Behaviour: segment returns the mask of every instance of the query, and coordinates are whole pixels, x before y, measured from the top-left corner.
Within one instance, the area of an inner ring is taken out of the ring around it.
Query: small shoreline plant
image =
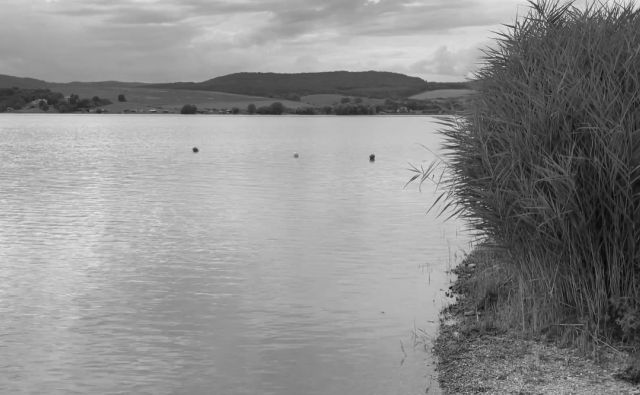
[[[509,258],[502,263],[512,279],[512,323],[535,334],[561,327],[567,333],[573,331],[573,341],[586,346],[599,342],[622,341],[637,345],[640,340],[640,12],[632,1],[626,4],[595,2],[579,7],[571,3],[540,0],[531,3],[530,11],[501,33],[493,48],[486,51],[483,64],[476,76],[478,93],[471,98],[465,112],[447,122],[444,129],[447,173],[444,183],[447,206],[466,219],[475,230],[505,250]],[[425,181],[432,177],[433,166],[425,170],[417,169],[414,179]]]

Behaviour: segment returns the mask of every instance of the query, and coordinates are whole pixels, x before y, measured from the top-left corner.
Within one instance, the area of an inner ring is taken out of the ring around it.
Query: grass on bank
[[[483,244],[476,247],[454,270],[458,277],[448,292],[457,299],[443,311],[439,333],[433,344],[433,351],[438,357],[439,383],[445,393],[467,394],[486,393],[634,393],[634,383],[639,385],[640,358],[609,346],[593,347],[591,358],[586,358],[578,349],[562,346],[574,343],[569,339],[559,339],[557,333],[544,332],[536,336],[530,336],[519,331],[514,331],[505,317],[518,315],[519,296],[512,280],[502,268],[507,257],[504,251],[494,245]]]
[[[634,350],[640,342],[640,94],[640,13],[634,3],[624,5],[593,2],[581,8],[569,3],[541,0],[531,4],[530,11],[508,28],[485,54],[484,65],[477,74],[476,94],[470,98],[468,111],[447,122],[444,128],[447,176],[442,182],[448,207],[467,220],[480,236],[492,240],[502,251],[504,259],[500,259],[487,275],[505,301],[494,322],[534,334],[546,333],[587,348],[600,344],[620,343]],[[430,180],[432,167],[416,174],[418,180]],[[491,304],[495,297],[487,292],[479,301]],[[485,282],[481,281],[475,286],[482,295]]]

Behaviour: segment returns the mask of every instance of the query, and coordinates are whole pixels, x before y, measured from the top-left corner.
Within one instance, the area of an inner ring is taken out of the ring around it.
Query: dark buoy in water
[[[374,162],[375,160],[375,154],[370,154],[369,159],[370,162]]]
[[[293,156],[295,158],[299,158],[299,155],[296,151]]]
[[[196,147],[193,147],[192,149],[193,153],[198,153],[199,151],[200,150]]]

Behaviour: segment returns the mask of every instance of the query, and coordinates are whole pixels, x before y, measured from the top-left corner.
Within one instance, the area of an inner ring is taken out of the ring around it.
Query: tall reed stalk
[[[581,8],[569,3],[542,0],[530,3],[529,13],[507,27],[507,32],[500,35],[493,48],[486,51],[483,64],[477,75],[477,93],[463,116],[449,122],[444,131],[447,162],[451,176],[445,182],[450,191],[449,200],[478,231],[490,237],[508,250],[512,258],[508,264],[522,284],[522,319],[535,330],[568,322],[581,324],[594,339],[619,335],[629,339],[640,334],[640,13],[634,3],[609,5],[595,2]]]

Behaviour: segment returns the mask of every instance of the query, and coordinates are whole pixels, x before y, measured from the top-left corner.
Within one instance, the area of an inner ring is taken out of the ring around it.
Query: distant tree
[[[90,99],[84,98],[85,99],[80,99],[76,101],[76,107],[80,109],[87,109],[87,110],[92,107],[92,102]]]
[[[262,106],[257,108],[256,111],[259,114],[263,114],[278,115],[282,114],[285,110],[285,109],[284,105],[280,102],[275,102],[268,106]]]
[[[197,106],[192,104],[185,104],[182,108],[181,110],[181,114],[196,114],[197,110]]]
[[[108,105],[113,103],[108,99],[104,99],[98,96],[94,96],[91,100],[91,107],[98,107]],[[83,99],[79,101],[82,102],[87,99]]]
[[[61,101],[56,105],[56,109],[61,113],[67,113],[72,112],[75,110],[75,106],[73,106],[70,104],[64,101]]]
[[[389,112],[396,112],[400,106],[400,104],[399,103],[395,101],[390,99],[386,99],[385,102],[384,107],[385,105],[385,110]]]
[[[21,109],[28,105],[31,107],[36,107],[43,111],[48,111],[51,106],[56,106],[58,102],[63,102],[68,105],[62,94],[58,92],[52,92],[48,89],[38,88],[34,89],[11,87],[13,88],[0,88],[0,112],[6,111],[9,108],[16,110]],[[78,99],[77,95],[74,95],[74,100]]]
[[[288,100],[295,101],[300,101],[301,98],[300,95],[293,93],[291,93],[284,96],[284,98]]]
[[[340,103],[343,104],[350,103],[351,101],[352,100],[348,97],[343,97],[342,99],[341,97]]]
[[[6,108],[10,107],[14,109],[15,110],[20,109],[25,105],[27,104],[26,100],[19,96],[11,96],[4,100],[3,101],[4,107]]]
[[[71,104],[73,106],[77,105],[77,104],[80,99],[78,95],[76,94],[71,94],[69,100],[69,104]]]
[[[295,109],[295,113],[299,115],[315,115],[316,113],[313,107],[299,107]]]
[[[127,100],[124,94],[119,94],[117,98],[118,102],[126,102]]]
[[[336,115],[372,115],[376,113],[375,107],[363,105],[364,104],[354,104],[348,103],[350,104],[342,104],[335,107],[334,110]]]
[[[241,110],[237,107],[233,107],[231,110],[231,113],[234,114],[238,114],[240,111]]]
[[[363,102],[363,99],[360,97],[358,97],[354,99],[354,103],[359,104]]]
[[[270,114],[279,115],[283,113],[284,111],[284,105],[280,102],[274,102],[269,106],[270,112]]]
[[[47,99],[47,104],[56,106],[59,102],[64,101],[64,96],[62,93],[56,92],[52,92],[47,96],[46,101]]]
[[[250,114],[255,114],[256,112],[256,105],[252,103],[250,104],[249,104],[247,108],[247,112]]]

